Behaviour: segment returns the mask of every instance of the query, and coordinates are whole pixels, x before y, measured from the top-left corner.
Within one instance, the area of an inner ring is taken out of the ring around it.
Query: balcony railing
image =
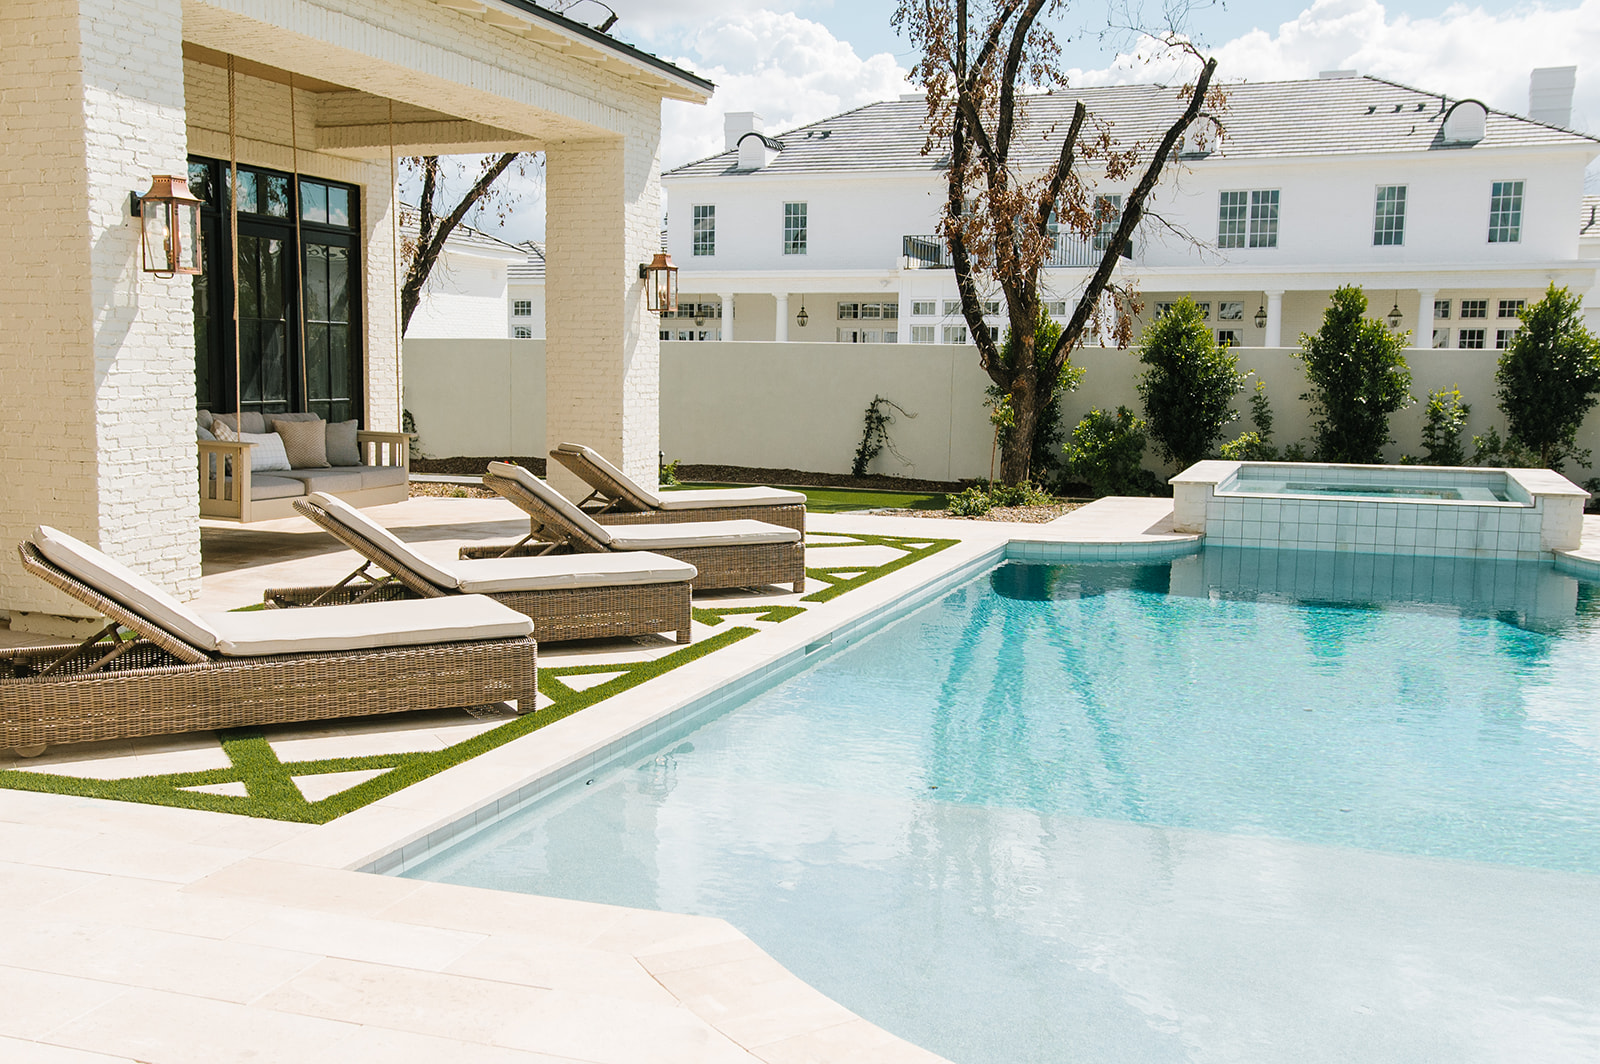
[[[954,267],[948,248],[942,239],[936,235],[905,235],[902,241],[902,267],[909,269],[945,269]],[[1096,248],[1093,240],[1084,240],[1063,232],[1057,236],[1054,250],[1042,265],[1048,268],[1091,268],[1099,265],[1104,248]],[[1131,246],[1123,251],[1123,257],[1132,258]]]

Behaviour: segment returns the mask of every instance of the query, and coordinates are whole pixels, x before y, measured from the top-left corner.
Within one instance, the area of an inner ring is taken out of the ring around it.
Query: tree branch
[[[1015,83],[1029,32],[1046,0],[1031,0],[1023,11],[1012,34],[1000,83],[1001,91],[996,141],[996,152],[1003,159],[1007,157],[1015,122]]]
[[[1040,202],[1038,226],[1041,237],[1047,232],[1049,219],[1055,213],[1062,187],[1074,164],[1076,144],[1087,115],[1087,108],[1080,98],[1075,104],[1073,115],[1066,138],[1063,143],[1056,169]]]

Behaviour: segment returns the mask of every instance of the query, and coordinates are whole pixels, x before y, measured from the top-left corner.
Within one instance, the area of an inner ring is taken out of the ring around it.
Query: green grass
[[[801,492],[807,497],[807,512],[831,513],[858,510],[887,509],[943,510],[945,506],[945,495],[941,493],[894,492],[853,489],[793,486],[786,489]],[[738,486],[726,484],[682,484],[682,488],[722,488]]]

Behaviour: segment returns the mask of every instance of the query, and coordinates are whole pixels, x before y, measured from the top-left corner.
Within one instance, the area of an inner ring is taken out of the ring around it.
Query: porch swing
[[[359,430],[352,421],[335,425],[309,413],[269,415],[244,408],[240,308],[239,178],[235,58],[227,57],[228,137],[228,219],[231,253],[234,413],[212,417],[205,410],[197,417],[200,518],[243,524],[298,516],[293,503],[316,491],[334,495],[351,506],[372,506],[404,501],[409,495],[409,433]],[[290,207],[294,216],[295,253],[303,259],[295,274],[303,294],[306,289],[299,162],[297,108],[293,73],[288,78],[292,165]],[[300,352],[300,395],[308,394],[304,308],[296,310]],[[395,188],[393,104],[389,103],[389,170],[391,191]],[[398,231],[395,210],[391,205],[391,259],[397,275]],[[395,367],[400,365],[399,312],[397,298],[394,304]],[[307,421],[322,426],[321,434],[308,426]]]

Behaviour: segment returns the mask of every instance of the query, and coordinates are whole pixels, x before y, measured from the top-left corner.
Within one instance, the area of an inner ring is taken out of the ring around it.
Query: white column
[[[1274,348],[1282,346],[1282,298],[1285,293],[1281,290],[1269,290],[1264,293],[1266,297],[1267,319],[1263,347]]]
[[[774,340],[778,342],[788,342],[789,302],[787,293],[779,293],[775,295],[776,305],[775,334]]]
[[[659,433],[659,320],[648,308],[638,268],[659,250],[658,126],[642,120],[622,138],[554,144],[547,150],[546,446],[570,440],[591,446],[641,484],[655,485],[658,473]],[[585,491],[577,478],[552,462],[551,484],[570,495]]]
[[[1418,289],[1419,305],[1416,319],[1417,323],[1411,346],[1431,349],[1433,345],[1434,313],[1434,303],[1437,293],[1436,289]]]
[[[721,303],[721,329],[720,334],[723,341],[731,341],[733,337],[734,309],[734,293],[726,292],[719,295]]]
[[[60,0],[47,4],[0,3],[0,92],[7,144],[0,156],[0,183],[15,199],[0,221],[7,262],[0,284],[0,457],[5,469],[0,525],[0,602],[14,630],[75,636],[93,611],[23,571],[13,546],[41,523],[55,526],[100,548],[182,599],[199,592],[201,571],[194,418],[193,287],[188,278],[144,274],[139,256],[140,220],[129,213],[129,192],[146,192],[154,175],[186,175],[187,131],[182,59],[183,13],[179,0],[126,5],[107,0]]]

